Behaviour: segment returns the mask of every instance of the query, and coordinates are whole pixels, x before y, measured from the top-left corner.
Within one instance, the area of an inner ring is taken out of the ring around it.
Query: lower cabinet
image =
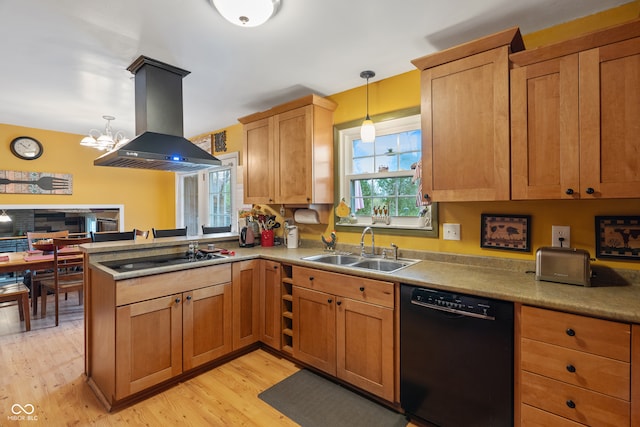
[[[388,401],[394,401],[395,393],[394,322],[394,283],[385,282],[293,266],[293,357],[327,373],[335,376]]]
[[[87,308],[91,315],[86,323],[88,382],[109,409],[122,400],[230,353],[233,349],[233,302],[231,264],[218,265],[114,281],[113,276],[92,268],[87,286]]]
[[[261,260],[252,260],[237,262],[232,264],[233,300],[233,351],[258,342],[260,338],[260,296],[261,264]]]
[[[191,369],[229,353],[232,349],[231,324],[231,283],[226,283],[118,307],[116,311],[116,328],[118,332],[118,339],[116,355],[116,399],[120,399],[165,381],[187,370]]]
[[[281,350],[281,339],[282,325],[281,318],[282,314],[281,301],[281,267],[280,263],[267,260],[262,260],[262,274],[260,290],[260,340],[265,344],[277,350]]]
[[[519,370],[516,383],[519,387],[519,398],[520,426],[552,425],[637,426],[631,419],[632,400],[631,365],[631,325],[622,323],[525,306],[521,306],[518,345]]]

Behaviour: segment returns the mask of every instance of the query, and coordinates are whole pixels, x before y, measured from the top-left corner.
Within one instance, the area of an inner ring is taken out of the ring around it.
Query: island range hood
[[[183,119],[182,78],[190,72],[141,55],[127,69],[135,75],[135,101],[136,137],[124,145],[106,153],[94,160],[94,166],[103,166],[160,170],[179,172],[194,171],[220,165],[221,161],[183,137]]]

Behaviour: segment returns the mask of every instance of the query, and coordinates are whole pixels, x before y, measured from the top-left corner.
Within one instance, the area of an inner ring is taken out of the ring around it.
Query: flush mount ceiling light
[[[236,25],[244,27],[255,27],[263,24],[277,13],[282,0],[209,0],[221,15],[227,20]]]
[[[376,132],[375,127],[373,122],[370,118],[368,109],[369,103],[369,79],[375,76],[375,72],[368,70],[360,72],[360,77],[367,80],[366,89],[366,115],[365,119],[362,124],[361,129],[361,141],[365,143],[371,143],[375,141]]]
[[[91,129],[88,135],[81,140],[80,144],[84,146],[95,148],[102,151],[110,151],[116,148],[118,148],[130,141],[121,130],[114,134],[110,124],[110,122],[116,118],[105,114],[103,117],[107,122],[103,133],[96,129]]]

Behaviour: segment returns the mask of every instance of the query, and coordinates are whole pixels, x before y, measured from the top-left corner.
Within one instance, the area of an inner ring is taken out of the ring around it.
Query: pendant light
[[[5,210],[3,209],[1,214],[0,215],[0,222],[10,222],[12,221],[11,217],[7,214]]]
[[[369,79],[375,76],[375,72],[368,70],[360,72],[360,77],[367,80],[366,87],[366,115],[365,119],[362,124],[360,134],[361,132],[361,141],[364,143],[370,143],[374,142],[376,134],[375,127],[373,122],[370,118],[368,109],[369,105]]]

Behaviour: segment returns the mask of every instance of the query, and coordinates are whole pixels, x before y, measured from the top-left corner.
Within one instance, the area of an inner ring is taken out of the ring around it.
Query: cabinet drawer
[[[394,308],[394,284],[390,282],[386,282],[312,269],[294,266],[293,269],[293,280],[295,285],[357,300],[371,303],[391,308]]]
[[[205,267],[189,269],[122,280],[116,282],[116,305],[119,306],[156,298],[177,293],[180,293],[208,286],[231,282],[231,264],[227,263]]]
[[[626,362],[630,362],[630,325],[622,323],[610,321],[531,307],[523,306],[521,313],[521,335],[524,337],[594,354],[619,360]]]
[[[524,371],[521,377],[521,391],[522,403],[528,404],[535,407],[584,424],[591,425],[619,427],[630,425],[630,402],[622,400],[544,377],[539,375]]]
[[[630,400],[629,386],[630,382],[630,364],[612,359],[523,338],[521,342],[521,368],[525,370],[581,387],[596,391],[625,400]]]
[[[551,426],[558,427],[584,427],[584,425],[548,412],[539,409],[528,405],[521,405],[521,427],[547,427]]]

